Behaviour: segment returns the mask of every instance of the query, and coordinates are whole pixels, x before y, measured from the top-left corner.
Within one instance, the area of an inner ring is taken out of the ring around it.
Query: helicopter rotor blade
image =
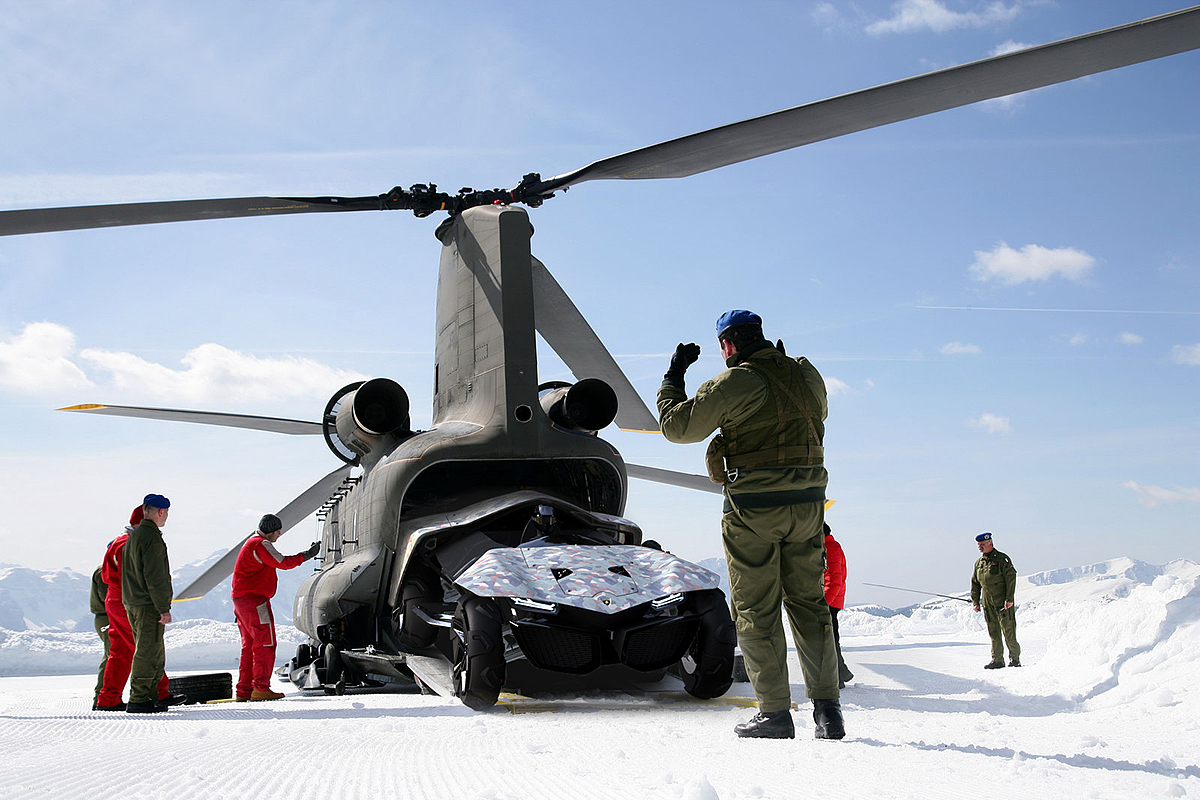
[[[350,474],[351,467],[347,465],[335,470],[319,480],[276,513],[282,523],[282,531],[285,532],[306,518],[320,507]],[[182,590],[175,595],[173,603],[200,598],[232,574],[238,554],[245,542],[249,539],[248,535]]]
[[[644,432],[659,432],[659,422],[584,317],[542,262],[535,257],[532,261],[533,273],[535,327],[577,378],[598,378],[605,381],[616,393],[618,401],[618,412],[615,421],[622,430]]]
[[[1021,92],[1200,48],[1200,6],[1195,7],[850,93],[696,133],[601,160],[548,180],[537,188],[545,194],[591,180],[634,180],[684,177],[777,152],[908,119]]]
[[[633,478],[717,494],[722,493],[722,486],[713,482],[706,476],[633,464],[626,462],[626,467],[628,475]]]
[[[292,198],[260,197],[188,200],[0,211],[0,236],[186,221],[323,212],[378,210],[382,207],[379,196],[358,198],[325,197],[321,198]]]
[[[270,417],[186,410],[92,404],[82,404],[56,409],[60,411],[70,411],[94,414],[177,421],[267,431],[295,435],[321,435],[323,431],[321,423]]]

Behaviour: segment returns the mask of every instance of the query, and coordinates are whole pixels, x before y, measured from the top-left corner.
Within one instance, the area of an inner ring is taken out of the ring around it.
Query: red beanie
[[[143,507],[142,505],[138,505],[132,512],[129,523],[133,527],[137,527],[144,518]]]

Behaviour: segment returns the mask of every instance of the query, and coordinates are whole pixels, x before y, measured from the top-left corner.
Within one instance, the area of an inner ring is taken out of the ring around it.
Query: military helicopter
[[[442,247],[437,296],[433,423],[428,431],[411,431],[407,393],[384,377],[345,387],[330,399],[319,422],[157,408],[86,405],[69,410],[322,436],[341,464],[279,512],[286,530],[316,511],[324,522],[320,569],[304,583],[294,603],[295,624],[311,638],[292,659],[292,675],[300,686],[338,691],[346,686],[409,680],[445,688],[475,708],[489,706],[523,661],[544,672],[587,674],[611,665],[653,674],[673,664],[695,696],[716,696],[728,688],[733,645],[727,613],[710,576],[643,543],[637,525],[622,517],[630,477],[719,492],[706,477],[628,464],[598,433],[614,422],[625,430],[656,430],[655,418],[569,297],[531,251],[529,209],[587,181],[680,178],[818,141],[1200,48],[1200,6],[1180,11],[768,114],[607,158],[546,180],[531,172],[512,188],[446,193],[427,183],[365,197],[260,197],[0,211],[0,234],[7,235],[191,220],[343,211],[410,210],[418,217],[449,212],[436,231]],[[535,336],[539,332],[579,380],[571,385],[538,381]],[[199,597],[229,575],[240,544],[176,597]]]

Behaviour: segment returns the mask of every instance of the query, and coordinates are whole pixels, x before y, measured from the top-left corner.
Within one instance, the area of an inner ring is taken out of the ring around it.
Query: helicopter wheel
[[[456,640],[453,676],[455,695],[467,706],[476,710],[483,710],[494,706],[504,682],[506,665],[501,630],[502,623],[499,607],[492,599],[468,597],[461,601],[455,615],[454,626],[462,635],[462,642]]]
[[[326,694],[333,694],[332,687],[342,681],[343,673],[343,667],[340,657],[340,650],[334,643],[327,643],[324,648],[323,656],[324,666],[324,684],[326,688]]]
[[[733,683],[734,653],[736,642],[736,631],[723,596],[720,592],[703,592],[696,597],[696,610],[701,613],[699,628],[691,646],[680,662],[680,674],[686,691],[692,696],[703,699],[710,699],[724,695]]]
[[[418,605],[429,604],[438,599],[432,586],[441,589],[435,576],[419,575],[405,584],[403,589],[401,607],[403,615],[402,624],[398,633],[398,640],[402,645],[416,649],[423,649],[433,644],[436,638],[437,630],[416,614],[415,609]]]

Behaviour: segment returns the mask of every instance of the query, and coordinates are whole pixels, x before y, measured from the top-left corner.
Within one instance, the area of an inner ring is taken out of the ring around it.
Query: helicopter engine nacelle
[[[337,409],[335,427],[338,440],[360,456],[365,456],[380,446],[389,435],[402,431],[407,431],[410,425],[408,396],[404,389],[396,382],[386,378],[377,378],[365,382],[349,393],[341,395]]]
[[[540,404],[547,415],[557,424],[575,430],[594,433],[608,426],[615,418],[618,408],[618,402],[614,390],[603,380],[588,377],[574,384],[557,383],[540,397]]]

